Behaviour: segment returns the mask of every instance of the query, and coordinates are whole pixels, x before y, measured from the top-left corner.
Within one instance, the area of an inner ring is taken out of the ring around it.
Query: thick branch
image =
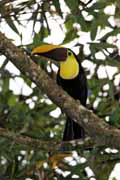
[[[111,127],[107,124],[105,122],[90,111],[85,108],[64,92],[53,80],[49,78],[44,71],[31,60],[31,58],[26,55],[22,50],[18,48],[13,44],[1,33],[0,34],[0,52],[13,62],[13,63],[17,68],[37,85],[43,92],[47,94],[50,99],[56,104],[68,115],[75,121],[83,127],[88,135],[94,139],[95,143],[96,143],[103,146],[118,148],[120,149],[120,130]]]

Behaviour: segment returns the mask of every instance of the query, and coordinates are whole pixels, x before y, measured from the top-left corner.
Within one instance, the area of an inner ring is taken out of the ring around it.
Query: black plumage
[[[50,58],[60,63],[61,66],[59,67],[62,68],[58,70],[57,77],[57,83],[71,96],[75,99],[80,101],[80,103],[84,106],[86,106],[87,94],[87,82],[85,74],[83,67],[82,67],[78,57],[77,58],[76,54],[69,49],[56,45],[42,45],[44,46],[37,47],[33,49],[32,54],[42,55],[42,56]],[[83,138],[85,135],[84,129],[81,127],[68,116],[67,115],[67,119],[63,136],[63,139],[64,141],[69,140]],[[69,77],[65,75],[65,71],[71,73]],[[64,74],[60,74],[61,71]],[[70,69],[66,69],[68,68],[72,68]],[[77,68],[77,70],[74,69]],[[74,71],[72,72],[71,70],[72,70]],[[74,60],[74,64],[73,62]]]
[[[77,56],[72,52],[74,55],[79,65],[79,74],[73,79],[67,80],[69,79],[64,79],[60,77],[60,70],[58,71],[57,76],[57,81],[58,85],[59,85],[71,96],[75,99],[78,100],[80,100],[80,103],[84,106],[86,106],[87,94],[87,82],[84,70]],[[63,136],[63,140],[65,141],[70,140],[82,138],[85,136],[84,130],[80,125],[75,122],[69,117],[67,115],[67,118],[64,132]]]

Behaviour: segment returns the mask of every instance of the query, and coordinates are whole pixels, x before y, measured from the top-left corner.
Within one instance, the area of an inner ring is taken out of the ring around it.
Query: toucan
[[[86,106],[87,94],[87,82],[85,73],[83,68],[77,55],[70,49],[66,48],[62,46],[49,44],[50,45],[45,45],[39,46],[33,49],[32,51],[32,55],[38,55],[52,59],[59,63],[59,69],[57,73],[57,83],[71,96],[75,99],[80,101],[80,103],[84,106]],[[77,139],[84,138],[85,136],[85,132],[83,128],[75,122],[68,116],[66,118],[66,123],[63,135],[63,141],[67,141]]]

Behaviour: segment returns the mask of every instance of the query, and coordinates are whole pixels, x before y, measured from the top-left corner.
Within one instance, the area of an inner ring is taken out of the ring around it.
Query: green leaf
[[[14,23],[14,22],[11,18],[10,16],[8,19],[8,17],[5,19],[8,24],[13,31],[19,35],[19,32],[17,28]]]
[[[101,41],[105,41],[106,40],[111,36],[115,36],[120,33],[120,28],[116,28],[106,34],[101,38]]]
[[[8,105],[11,106],[15,106],[16,104],[16,96],[12,94],[11,95],[8,99]]]
[[[65,44],[68,43],[73,40],[77,37],[77,32],[76,31],[72,29],[73,30],[68,31],[63,42],[61,43]]]
[[[102,29],[103,29],[107,26],[111,28],[112,28],[112,27],[108,20],[110,16],[104,13],[105,12],[100,12],[97,19],[97,24],[99,24]]]
[[[112,179],[113,180],[117,180],[114,176]]]
[[[35,33],[33,40],[34,44],[34,47],[38,46],[43,44],[43,41],[41,41],[41,33]]]
[[[90,48],[93,48],[94,52],[96,50],[100,50],[110,48],[116,48],[116,46],[112,44],[107,43],[103,43],[102,42],[98,43],[88,43],[90,44]]]
[[[65,0],[66,3],[70,10],[74,13],[76,12],[79,6],[78,0],[74,1],[76,0]]]
[[[112,113],[110,117],[110,124],[116,126],[120,126],[120,107],[118,106],[117,106]]]
[[[63,17],[61,9],[59,0],[55,1],[57,0],[53,0],[52,2],[56,9],[56,10],[61,17]]]
[[[3,87],[3,92],[6,93],[8,92],[9,88],[9,78],[4,78],[3,82],[3,86],[2,89]]]
[[[33,30],[37,21],[37,17],[39,13],[39,7],[38,5],[36,11],[33,12],[32,15],[29,20],[33,20]]]
[[[80,24],[82,32],[83,31],[88,32],[90,27],[91,26],[88,26],[89,21],[88,23],[84,18],[82,14],[78,15],[80,16],[76,16],[76,20],[78,24]]]
[[[65,26],[67,30],[69,30],[73,29],[73,25],[76,21],[76,17],[74,16],[71,16],[67,17],[67,18],[65,22]]]
[[[96,8],[97,10],[104,9],[106,7],[107,1],[99,1],[95,3],[89,8],[90,11],[94,11]]]
[[[117,19],[118,18],[119,20],[120,16],[120,9],[118,0],[117,1],[117,5],[115,11],[115,18]]]
[[[90,35],[92,40],[95,40],[95,36],[96,38],[98,28],[97,19],[94,19],[92,22],[91,26],[91,30]]]

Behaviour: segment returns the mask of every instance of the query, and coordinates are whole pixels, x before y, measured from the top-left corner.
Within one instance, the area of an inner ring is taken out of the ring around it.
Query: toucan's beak
[[[58,45],[44,45],[37,47],[32,50],[32,55],[39,55],[52,59],[56,61],[65,61],[67,57],[67,48],[62,47]]]

